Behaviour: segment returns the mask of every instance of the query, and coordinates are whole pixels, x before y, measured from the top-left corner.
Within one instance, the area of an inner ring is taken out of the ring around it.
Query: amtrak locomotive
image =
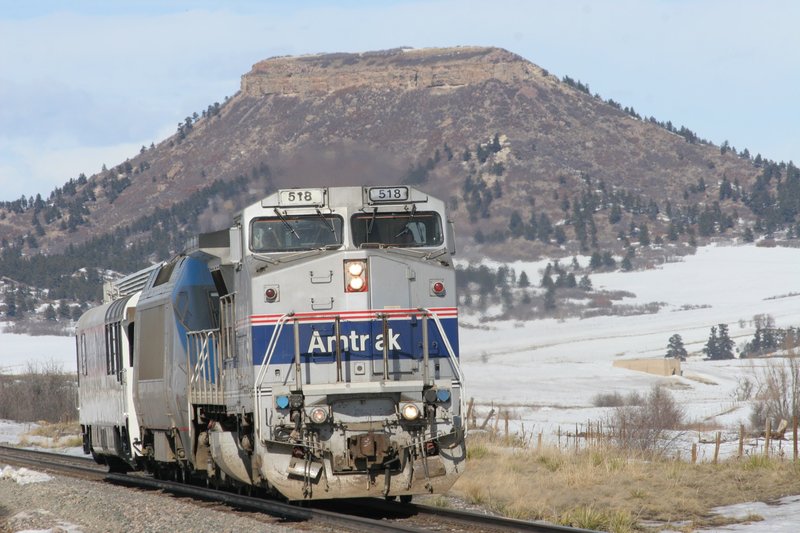
[[[372,496],[409,500],[413,494],[446,492],[465,466],[464,380],[459,364],[453,233],[443,202],[409,186],[283,189],[242,210],[229,230],[199,235],[184,252],[171,260],[105,285],[106,303],[81,316],[76,333],[80,412],[84,451],[117,472],[141,468],[162,476],[239,487],[259,487],[293,500]]]

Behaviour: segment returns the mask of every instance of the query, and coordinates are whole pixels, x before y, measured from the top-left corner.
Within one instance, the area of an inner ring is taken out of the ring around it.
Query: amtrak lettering
[[[418,320],[394,319],[387,324],[388,332],[384,343],[383,326],[382,321],[342,321],[337,337],[334,324],[321,322],[311,323],[299,323],[297,327],[301,354],[319,358],[332,357],[336,353],[337,341],[341,350],[351,360],[381,358],[385,343],[392,358],[414,358],[421,359],[423,355],[423,345],[422,322]],[[253,362],[257,365],[262,363],[271,342],[275,343],[270,364],[285,364],[293,362],[295,351],[293,325],[283,328],[277,339],[271,339],[277,328],[273,325],[253,325],[252,330],[252,343]],[[447,357],[447,351],[437,326],[432,321],[428,323],[428,349],[430,357]],[[441,324],[457,357],[459,351],[457,328],[457,318],[442,318]]]
[[[340,335],[339,340],[342,350],[347,351],[362,352],[367,350],[370,337],[368,334],[359,334],[353,329],[349,335]],[[317,330],[312,333],[307,353],[332,353],[335,349],[336,340],[335,336],[327,336],[323,338]],[[388,350],[402,350],[398,341],[400,334],[394,333],[391,328],[388,329],[389,341]],[[380,351],[384,349],[383,334],[378,334],[375,338],[375,349]]]

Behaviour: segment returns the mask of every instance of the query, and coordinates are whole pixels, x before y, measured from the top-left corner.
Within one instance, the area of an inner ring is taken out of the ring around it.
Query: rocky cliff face
[[[252,70],[242,77],[242,93],[247,96],[256,97],[279,95],[310,97],[338,91],[367,87],[408,91],[430,89],[446,90],[495,80],[505,83],[516,83],[544,78],[541,69],[517,56],[502,49],[490,48],[466,47],[456,48],[415,50],[404,49],[358,54],[330,54],[309,56],[272,58],[255,64]]]

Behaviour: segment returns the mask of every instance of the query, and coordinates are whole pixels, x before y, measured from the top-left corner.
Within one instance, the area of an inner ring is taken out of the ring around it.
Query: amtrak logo
[[[339,335],[338,339],[341,344],[342,351],[362,352],[367,351],[370,339],[370,334],[360,334],[353,330],[347,335]],[[314,329],[306,353],[333,353],[336,348],[336,336],[330,336],[322,337],[318,331]],[[388,350],[402,350],[398,341],[400,334],[394,333],[390,327],[388,330]],[[374,348],[377,350],[383,350],[384,346],[383,334],[378,334],[375,338],[375,344]]]

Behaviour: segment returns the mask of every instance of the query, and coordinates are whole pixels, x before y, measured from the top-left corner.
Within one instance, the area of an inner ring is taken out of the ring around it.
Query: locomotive
[[[293,500],[378,496],[410,502],[412,495],[445,492],[465,469],[465,383],[459,361],[453,227],[443,202],[411,186],[281,189],[236,214],[230,229],[198,235],[173,259],[104,285],[104,305],[88,310],[79,320],[76,333],[80,417],[84,451],[114,471],[145,470],[159,476],[236,487],[257,487]]]

